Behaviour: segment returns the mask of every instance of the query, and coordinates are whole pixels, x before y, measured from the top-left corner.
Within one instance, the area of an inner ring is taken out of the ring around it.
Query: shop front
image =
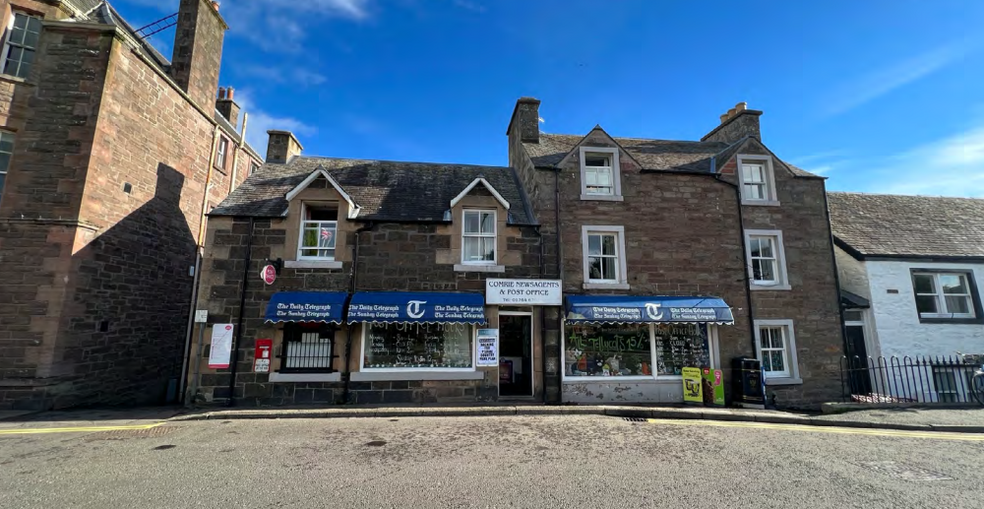
[[[733,325],[732,311],[722,299],[714,297],[622,296],[590,296],[572,295],[566,297],[562,353],[562,401],[574,403],[646,403],[683,401],[682,371],[688,367],[720,369],[717,328],[722,325]]]
[[[347,322],[352,334],[358,339],[357,371],[350,373],[351,389],[354,403],[395,403],[470,402],[496,399],[496,373],[478,365],[476,354],[476,336],[481,325],[487,322],[482,294],[417,292],[363,292],[354,294],[348,306]]]

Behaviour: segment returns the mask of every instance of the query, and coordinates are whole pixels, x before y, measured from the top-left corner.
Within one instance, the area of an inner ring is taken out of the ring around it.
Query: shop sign
[[[682,369],[682,377],[684,400],[687,403],[703,403],[702,388],[702,377],[700,368],[690,367],[686,367]]]
[[[259,373],[269,373],[270,369],[272,346],[272,339],[257,339],[255,344],[254,365],[254,372]]]
[[[703,378],[703,395],[705,406],[724,406],[725,400],[722,371],[708,368],[703,368],[702,372]]]
[[[232,347],[233,333],[234,328],[232,324],[215,324],[212,329],[211,345],[209,355],[208,367],[215,369],[223,369],[229,367]]]
[[[273,265],[269,264],[262,267],[260,274],[261,278],[266,285],[270,285],[274,283],[277,277],[276,269]]]
[[[478,357],[476,365],[480,367],[485,367],[498,366],[498,345],[499,329],[478,329],[477,333]]]
[[[558,306],[562,304],[562,280],[526,279],[486,279],[486,303],[490,305],[543,305]]]

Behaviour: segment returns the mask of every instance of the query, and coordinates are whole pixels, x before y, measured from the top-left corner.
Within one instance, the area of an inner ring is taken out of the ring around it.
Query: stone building
[[[541,257],[538,226],[512,168],[502,167],[341,159],[303,156],[299,142],[288,132],[270,131],[266,164],[210,213],[198,307],[208,312],[208,322],[199,328],[188,382],[193,400],[254,405],[353,402],[358,404],[497,401],[505,398],[540,399],[544,389],[541,343],[542,310],[530,305],[531,298],[513,299],[515,306],[486,304],[487,281],[514,289],[521,284],[560,284],[538,280]],[[499,329],[499,356],[487,368],[477,346],[488,328]]]
[[[189,325],[192,297],[207,211],[240,184],[261,159],[245,142],[233,91],[216,98],[225,25],[213,1],[181,0],[176,22],[175,53],[168,62],[106,2],[94,0],[1,0],[4,44],[0,73],[0,302],[0,409],[43,409],[83,404],[129,404],[159,402],[177,393]]]
[[[730,389],[732,359],[743,355],[762,360],[769,398],[782,406],[811,406],[840,396],[839,362],[843,343],[838,304],[838,293],[823,179],[790,165],[771,152],[762,141],[758,111],[746,109],[743,102],[721,117],[721,123],[697,142],[612,137],[598,125],[581,136],[540,133],[539,100],[524,97],[517,102],[508,130],[510,167],[515,168],[529,195],[548,253],[544,274],[562,280],[566,303],[560,334],[545,334],[546,378],[559,381],[555,398],[565,402],[682,402],[681,370],[687,365],[720,368]]]

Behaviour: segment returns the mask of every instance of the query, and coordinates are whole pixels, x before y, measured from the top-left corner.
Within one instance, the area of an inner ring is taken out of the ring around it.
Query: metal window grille
[[[335,327],[327,324],[286,324],[284,331],[284,339],[281,362],[281,372],[332,372],[333,346]]]

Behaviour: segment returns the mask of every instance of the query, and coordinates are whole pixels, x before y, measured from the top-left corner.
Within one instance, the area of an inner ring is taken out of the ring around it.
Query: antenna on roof
[[[178,17],[178,12],[171,15],[153,22],[135,30],[136,35],[142,40],[145,40],[153,35],[163,31],[176,25]]]

